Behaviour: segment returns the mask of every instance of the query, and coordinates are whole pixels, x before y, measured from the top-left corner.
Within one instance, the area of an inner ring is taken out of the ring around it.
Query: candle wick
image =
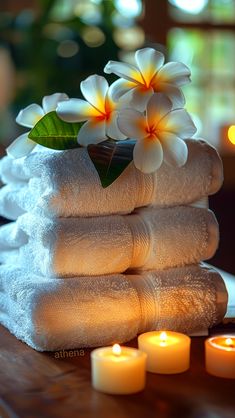
[[[162,344],[163,345],[167,344],[166,343],[167,338],[167,334],[164,332],[163,331],[160,335],[160,341]]]

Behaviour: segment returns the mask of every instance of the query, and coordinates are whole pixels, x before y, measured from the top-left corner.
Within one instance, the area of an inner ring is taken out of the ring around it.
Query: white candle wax
[[[138,337],[138,341],[139,349],[147,353],[147,371],[163,374],[174,374],[184,372],[189,368],[190,362],[190,345],[191,341],[189,337],[183,334],[170,331],[165,332],[157,331],[149,332],[143,334]]]
[[[206,368],[207,372],[215,376],[227,378],[235,378],[235,336],[227,335],[223,335],[219,336],[216,336],[209,338],[205,341],[205,346]]]
[[[144,389],[145,385],[146,369],[146,354],[137,349],[126,347],[120,347],[117,343],[112,347],[104,347],[93,350],[91,354],[92,378],[92,385],[96,390],[110,394],[129,394],[138,392]]]

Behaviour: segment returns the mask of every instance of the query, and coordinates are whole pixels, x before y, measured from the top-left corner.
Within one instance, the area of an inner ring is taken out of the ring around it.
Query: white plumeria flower
[[[42,101],[42,107],[37,104],[32,104],[25,108],[21,110],[16,118],[16,121],[19,125],[24,126],[29,128],[33,128],[40,119],[46,114],[50,112],[55,110],[59,102],[62,101],[68,100],[68,96],[63,93],[56,93],[51,95],[44,97]],[[34,148],[37,144],[27,137],[30,131],[27,132],[19,136],[7,149],[7,154],[17,159],[25,156],[29,154]]]
[[[80,83],[80,87],[83,95],[87,101],[79,99],[72,99],[58,104],[57,111],[58,116],[63,120],[67,122],[80,122],[87,121],[81,128],[78,135],[78,143],[83,146],[86,146],[90,144],[97,144],[110,138],[116,139],[117,140],[126,139],[126,137],[119,129],[117,125],[118,108],[118,104],[111,99],[109,94],[110,88],[105,78],[97,75],[92,75]]]
[[[114,61],[109,61],[103,71],[108,74],[113,73],[122,78],[113,83],[111,92],[113,100],[119,100],[120,97],[125,98],[131,106],[143,112],[149,99],[155,92],[161,92],[166,94],[171,100],[175,107],[183,107],[185,103],[184,95],[179,87],[190,82],[190,71],[188,67],[182,63],[176,62],[170,62],[164,65],[164,55],[160,52],[152,48],[145,48],[136,51],[135,56],[136,66],[131,64]]]
[[[121,131],[129,137],[137,140],[133,153],[133,158],[136,168],[145,173],[151,173],[157,170],[161,165],[163,160],[170,165],[180,166],[184,165],[187,159],[188,151],[186,143],[182,140],[192,136],[197,131],[188,113],[183,109],[174,109],[171,101],[163,93],[155,93],[150,99],[147,105],[146,115],[134,109],[124,109],[119,114],[118,121],[118,125]]]

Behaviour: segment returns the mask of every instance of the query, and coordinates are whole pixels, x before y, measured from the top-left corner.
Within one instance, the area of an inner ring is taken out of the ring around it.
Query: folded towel
[[[233,275],[218,268],[214,266],[213,267],[221,276],[225,284],[228,294],[227,312],[226,313],[225,318],[228,318],[228,320],[232,319],[233,321],[235,318],[235,275]],[[211,268],[212,266],[206,263],[203,263],[203,266]]]
[[[111,275],[96,277],[71,278],[56,280],[35,275],[19,268],[3,265],[0,269],[0,322],[20,339],[39,351],[106,345],[116,342],[125,342],[135,337],[138,333],[158,329],[168,329],[188,333],[195,332],[203,328],[207,328],[221,321],[226,311],[227,303],[227,292],[223,281],[218,272],[211,269],[192,266],[161,271],[144,272],[139,275]]]
[[[153,208],[143,208],[130,215],[116,215],[87,218],[60,218],[54,219],[42,218],[27,214],[20,217],[17,222],[8,224],[0,228],[0,262],[17,263],[43,275],[54,275],[58,277],[95,275],[121,273],[129,269],[142,269],[147,270],[162,269],[196,263],[212,257],[218,247],[218,225],[214,215],[211,211],[194,207],[178,206],[179,207],[159,209]]]
[[[183,204],[189,204],[205,196],[215,193],[221,186],[223,178],[221,161],[215,149],[203,141],[195,140],[188,140],[189,157],[187,163],[182,168],[176,168],[163,164],[158,171],[150,175],[142,174],[131,163],[125,171],[112,185],[105,189],[102,188],[98,175],[85,149],[68,150],[61,152],[36,152],[21,160],[14,160],[9,157],[3,157],[0,170],[2,181],[8,183],[0,192],[0,215],[13,220],[25,212],[37,210],[37,213],[51,217],[66,217],[89,216],[131,213],[137,207],[150,205],[162,207]],[[16,181],[19,172],[19,182]]]

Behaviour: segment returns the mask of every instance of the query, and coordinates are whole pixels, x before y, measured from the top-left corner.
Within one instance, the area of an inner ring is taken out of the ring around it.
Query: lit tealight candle
[[[91,354],[92,380],[92,385],[96,390],[110,394],[129,394],[138,392],[144,389],[145,385],[146,369],[146,354],[137,349],[126,347],[120,347],[117,343],[112,347],[104,347],[93,350]]]
[[[225,335],[220,336],[216,336],[209,338],[205,341],[206,368],[207,372],[215,376],[227,378],[235,378],[235,336]]]
[[[152,331],[154,332],[148,332],[143,334],[138,337],[138,341],[139,349],[147,353],[147,371],[155,373],[166,374],[172,374],[184,372],[189,368],[190,362],[190,343],[191,341],[189,337],[183,334],[170,331],[165,332]]]

